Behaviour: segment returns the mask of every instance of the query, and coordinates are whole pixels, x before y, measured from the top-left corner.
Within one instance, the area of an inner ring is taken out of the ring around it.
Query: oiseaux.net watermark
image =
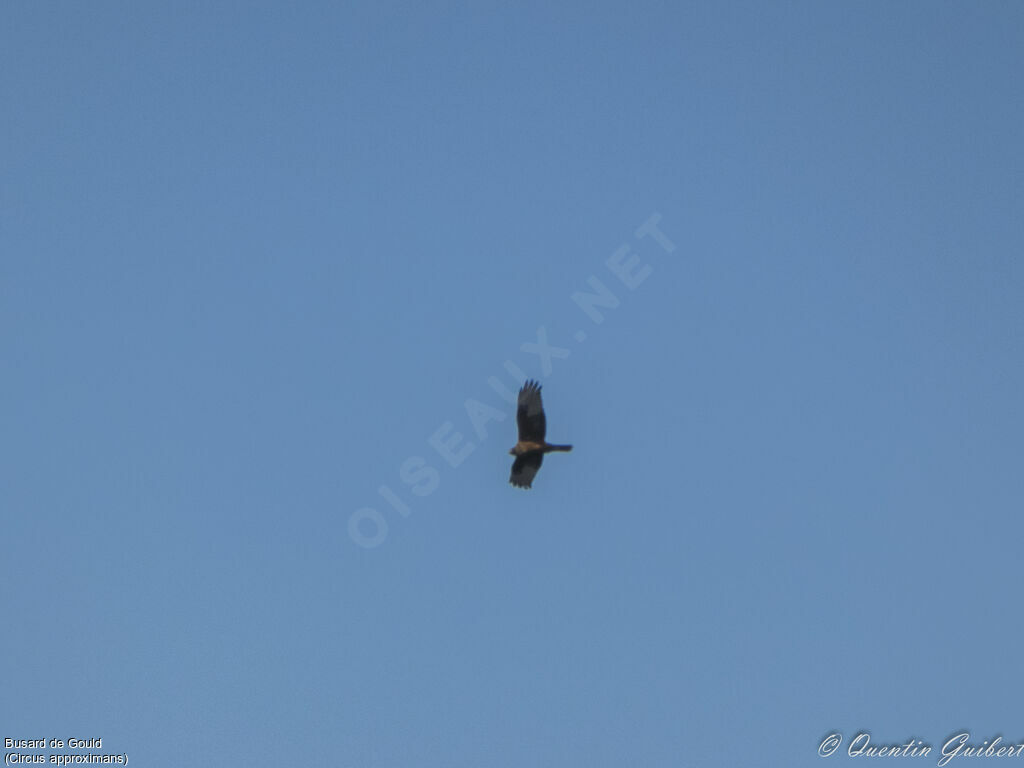
[[[604,260],[605,277],[615,290],[593,273],[585,281],[590,290],[573,291],[568,297],[593,326],[601,325],[605,318],[600,310],[615,310],[620,304],[617,285],[633,292],[650,277],[655,267],[645,259],[652,253],[672,253],[677,248],[660,227],[661,215],[655,211],[633,232],[633,242],[624,242]],[[452,421],[446,420],[427,438],[427,444],[449,468],[457,468],[476,450],[477,444],[466,439]],[[391,513],[387,517],[375,507],[365,506],[350,514],[348,526],[350,538],[358,546],[369,549],[380,546],[388,536]],[[419,498],[427,497],[437,490],[441,482],[440,472],[423,456],[411,455],[398,466],[398,476],[407,493]],[[544,377],[552,373],[552,360],[569,358],[572,349],[554,345],[545,325],[536,330],[536,340],[522,343],[519,352],[537,356]],[[492,421],[503,422],[508,411],[469,397],[464,402],[464,411],[479,443],[488,437],[487,424]],[[503,367],[514,383],[511,388],[495,375],[487,378],[488,385],[502,401],[513,407],[517,401],[516,389],[528,376],[513,360],[506,360]],[[377,488],[378,495],[403,519],[412,513],[408,497],[404,498],[389,485],[383,484]],[[577,345],[584,343],[588,337],[586,330],[578,329],[570,335]]]
[[[838,753],[854,757],[883,757],[934,758],[937,766],[946,766],[956,759],[962,757],[1007,758],[1024,758],[1024,738],[1016,742],[1009,741],[998,735],[979,741],[971,736],[971,732],[963,731],[949,737],[937,750],[932,744],[917,738],[911,738],[903,743],[873,743],[869,732],[859,732],[848,741],[845,750],[841,749],[844,741],[843,733],[832,732],[823,739],[818,748],[818,754],[822,757],[829,757]]]

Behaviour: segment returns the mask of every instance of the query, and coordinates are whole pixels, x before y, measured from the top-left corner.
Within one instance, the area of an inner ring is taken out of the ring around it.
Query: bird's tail
[[[557,451],[568,452],[572,450],[573,445],[559,445],[547,444],[546,448],[550,451]]]

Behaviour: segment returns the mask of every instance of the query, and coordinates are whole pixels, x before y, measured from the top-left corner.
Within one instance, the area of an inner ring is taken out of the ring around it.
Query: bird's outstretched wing
[[[518,396],[517,421],[520,442],[543,442],[546,434],[546,422],[541,397],[541,386],[536,381],[528,380],[521,389]]]
[[[534,478],[542,464],[543,454],[539,451],[534,451],[517,457],[514,462],[511,470],[510,483],[515,486],[523,488],[530,488]]]

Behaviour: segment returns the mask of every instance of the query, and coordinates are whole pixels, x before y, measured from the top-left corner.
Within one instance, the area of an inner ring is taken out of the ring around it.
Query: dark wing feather
[[[515,486],[523,488],[530,488],[533,480],[536,474],[541,466],[543,458],[543,454],[538,451],[534,451],[518,456],[515,460],[512,467],[510,479],[510,483]]]
[[[541,387],[537,382],[528,380],[519,392],[517,412],[517,419],[520,442],[543,442],[546,434],[546,422],[540,393]]]

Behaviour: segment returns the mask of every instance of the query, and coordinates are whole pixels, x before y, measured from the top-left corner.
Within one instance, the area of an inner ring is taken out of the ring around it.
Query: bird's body
[[[535,442],[523,441],[517,443],[510,452],[511,454],[516,456],[528,453],[534,451],[543,451],[544,446],[543,442]]]
[[[546,420],[540,394],[541,387],[537,382],[528,380],[519,392],[517,411],[518,443],[508,452],[515,457],[509,482],[516,487],[530,488],[533,480],[542,463],[544,454],[551,452],[567,452],[572,450],[572,445],[556,445],[547,443],[545,439],[546,429]]]

